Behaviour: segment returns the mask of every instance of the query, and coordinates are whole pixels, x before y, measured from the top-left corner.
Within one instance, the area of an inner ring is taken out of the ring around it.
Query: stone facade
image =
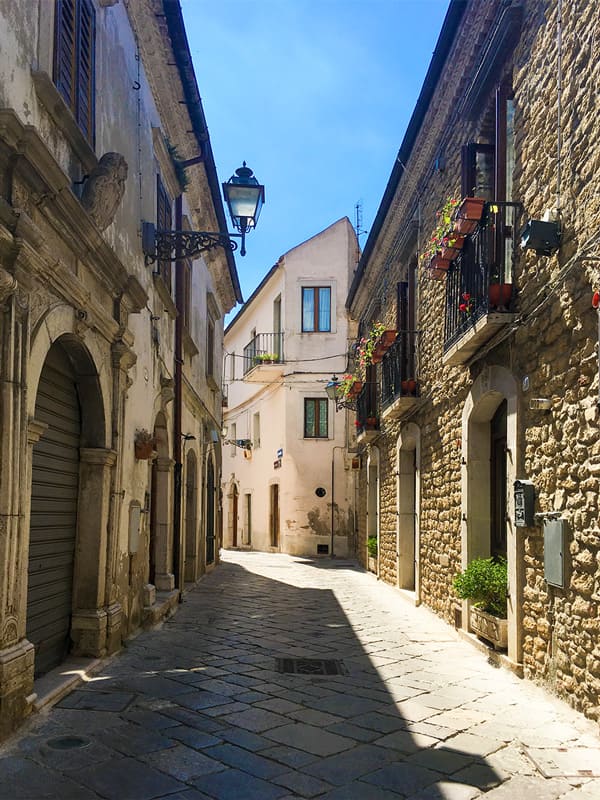
[[[600,15],[596,4],[548,2],[507,3],[451,2],[429,73],[350,292],[349,305],[354,318],[366,324],[377,318],[405,330],[393,286],[414,279],[414,291],[409,291],[417,331],[415,365],[420,397],[408,409],[387,417],[385,398],[380,409],[383,421],[380,437],[369,445],[378,460],[379,577],[387,582],[414,592],[414,602],[424,602],[449,622],[468,631],[468,607],[457,599],[451,586],[455,573],[474,558],[505,552],[508,561],[509,587],[507,660],[527,677],[548,687],[593,719],[600,719],[599,668],[600,535],[598,525],[598,314],[592,307],[592,295],[600,286],[596,246],[600,232],[599,150],[594,130],[597,125],[597,85],[600,78]],[[447,273],[432,273],[421,256],[446,198],[478,193],[488,202],[481,223]],[[542,220],[559,218],[562,235],[559,250],[545,256],[521,246],[517,234],[529,219]],[[516,525],[514,480],[531,480],[536,492],[534,525]],[[358,549],[366,564],[366,537],[369,524],[369,452],[363,454]],[[546,536],[554,519],[565,527],[564,585],[548,573],[561,558]],[[415,547],[414,588],[402,578],[403,551],[411,538]],[[509,302],[493,305],[487,286],[499,280],[512,286]],[[402,518],[412,495],[415,505],[412,528]],[[377,374],[385,392],[385,359]]]
[[[133,0],[129,3],[75,0],[76,16],[62,16],[66,3],[0,1],[0,555],[0,736],[11,731],[36,703],[35,677],[57,668],[67,654],[96,657],[115,652],[140,626],[171,614],[185,581],[196,581],[218,554],[220,446],[214,435],[221,423],[220,369],[224,315],[240,297],[233,256],[222,251],[195,261],[185,298],[180,296],[184,263],[151,265],[142,250],[141,221],[157,222],[159,200],[173,203],[172,225],[179,215],[189,229],[224,230],[225,222],[214,163],[194,79],[182,50],[183,26],[179,4]],[[73,54],[56,52],[76,40],[81,43],[72,61],[78,71],[77,91],[61,68]],[[189,170],[190,183],[184,194],[174,164],[174,152],[180,160],[203,156]],[[133,442],[143,429],[151,434],[154,449],[149,458],[136,455]],[[214,370],[207,369],[207,318],[213,322]]]

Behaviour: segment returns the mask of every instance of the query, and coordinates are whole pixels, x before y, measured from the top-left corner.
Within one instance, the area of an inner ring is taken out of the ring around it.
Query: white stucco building
[[[344,372],[349,332],[345,301],[358,256],[358,241],[348,218],[343,218],[281,257],[224,332],[225,358],[224,373],[228,406],[225,411],[226,441],[233,442],[223,448],[224,546],[286,552],[291,554],[344,556],[354,550],[354,481],[352,469],[353,431],[348,431],[347,411],[336,412],[334,403],[327,398],[325,387],[332,374]]]

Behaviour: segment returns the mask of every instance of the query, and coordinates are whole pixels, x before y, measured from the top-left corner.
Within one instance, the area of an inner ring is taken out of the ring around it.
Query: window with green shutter
[[[305,398],[304,403],[304,438],[328,438],[328,399]]]
[[[94,86],[95,64],[95,12],[92,0],[56,0],[54,64],[54,82],[61,95],[71,110],[81,131],[93,147],[95,136],[95,90]]]

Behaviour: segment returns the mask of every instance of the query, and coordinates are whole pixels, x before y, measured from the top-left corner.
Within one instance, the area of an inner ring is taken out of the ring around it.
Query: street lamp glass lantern
[[[333,375],[331,379],[327,384],[325,388],[326,393],[329,399],[333,401],[337,401],[337,390],[339,386],[339,382],[336,375]]]
[[[244,233],[250,229],[255,228],[265,199],[265,193],[264,186],[258,183],[251,169],[247,167],[244,160],[243,166],[237,169],[235,173],[223,186],[223,192],[234,227]]]

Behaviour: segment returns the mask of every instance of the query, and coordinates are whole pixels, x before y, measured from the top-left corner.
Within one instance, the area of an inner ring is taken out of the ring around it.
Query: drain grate
[[[296,658],[276,658],[277,666],[277,670],[281,673],[303,675],[342,675],[347,674],[342,662],[334,659],[318,659]]]
[[[46,742],[47,746],[56,750],[67,750],[87,747],[91,744],[91,740],[84,737],[70,735],[52,738]]]

